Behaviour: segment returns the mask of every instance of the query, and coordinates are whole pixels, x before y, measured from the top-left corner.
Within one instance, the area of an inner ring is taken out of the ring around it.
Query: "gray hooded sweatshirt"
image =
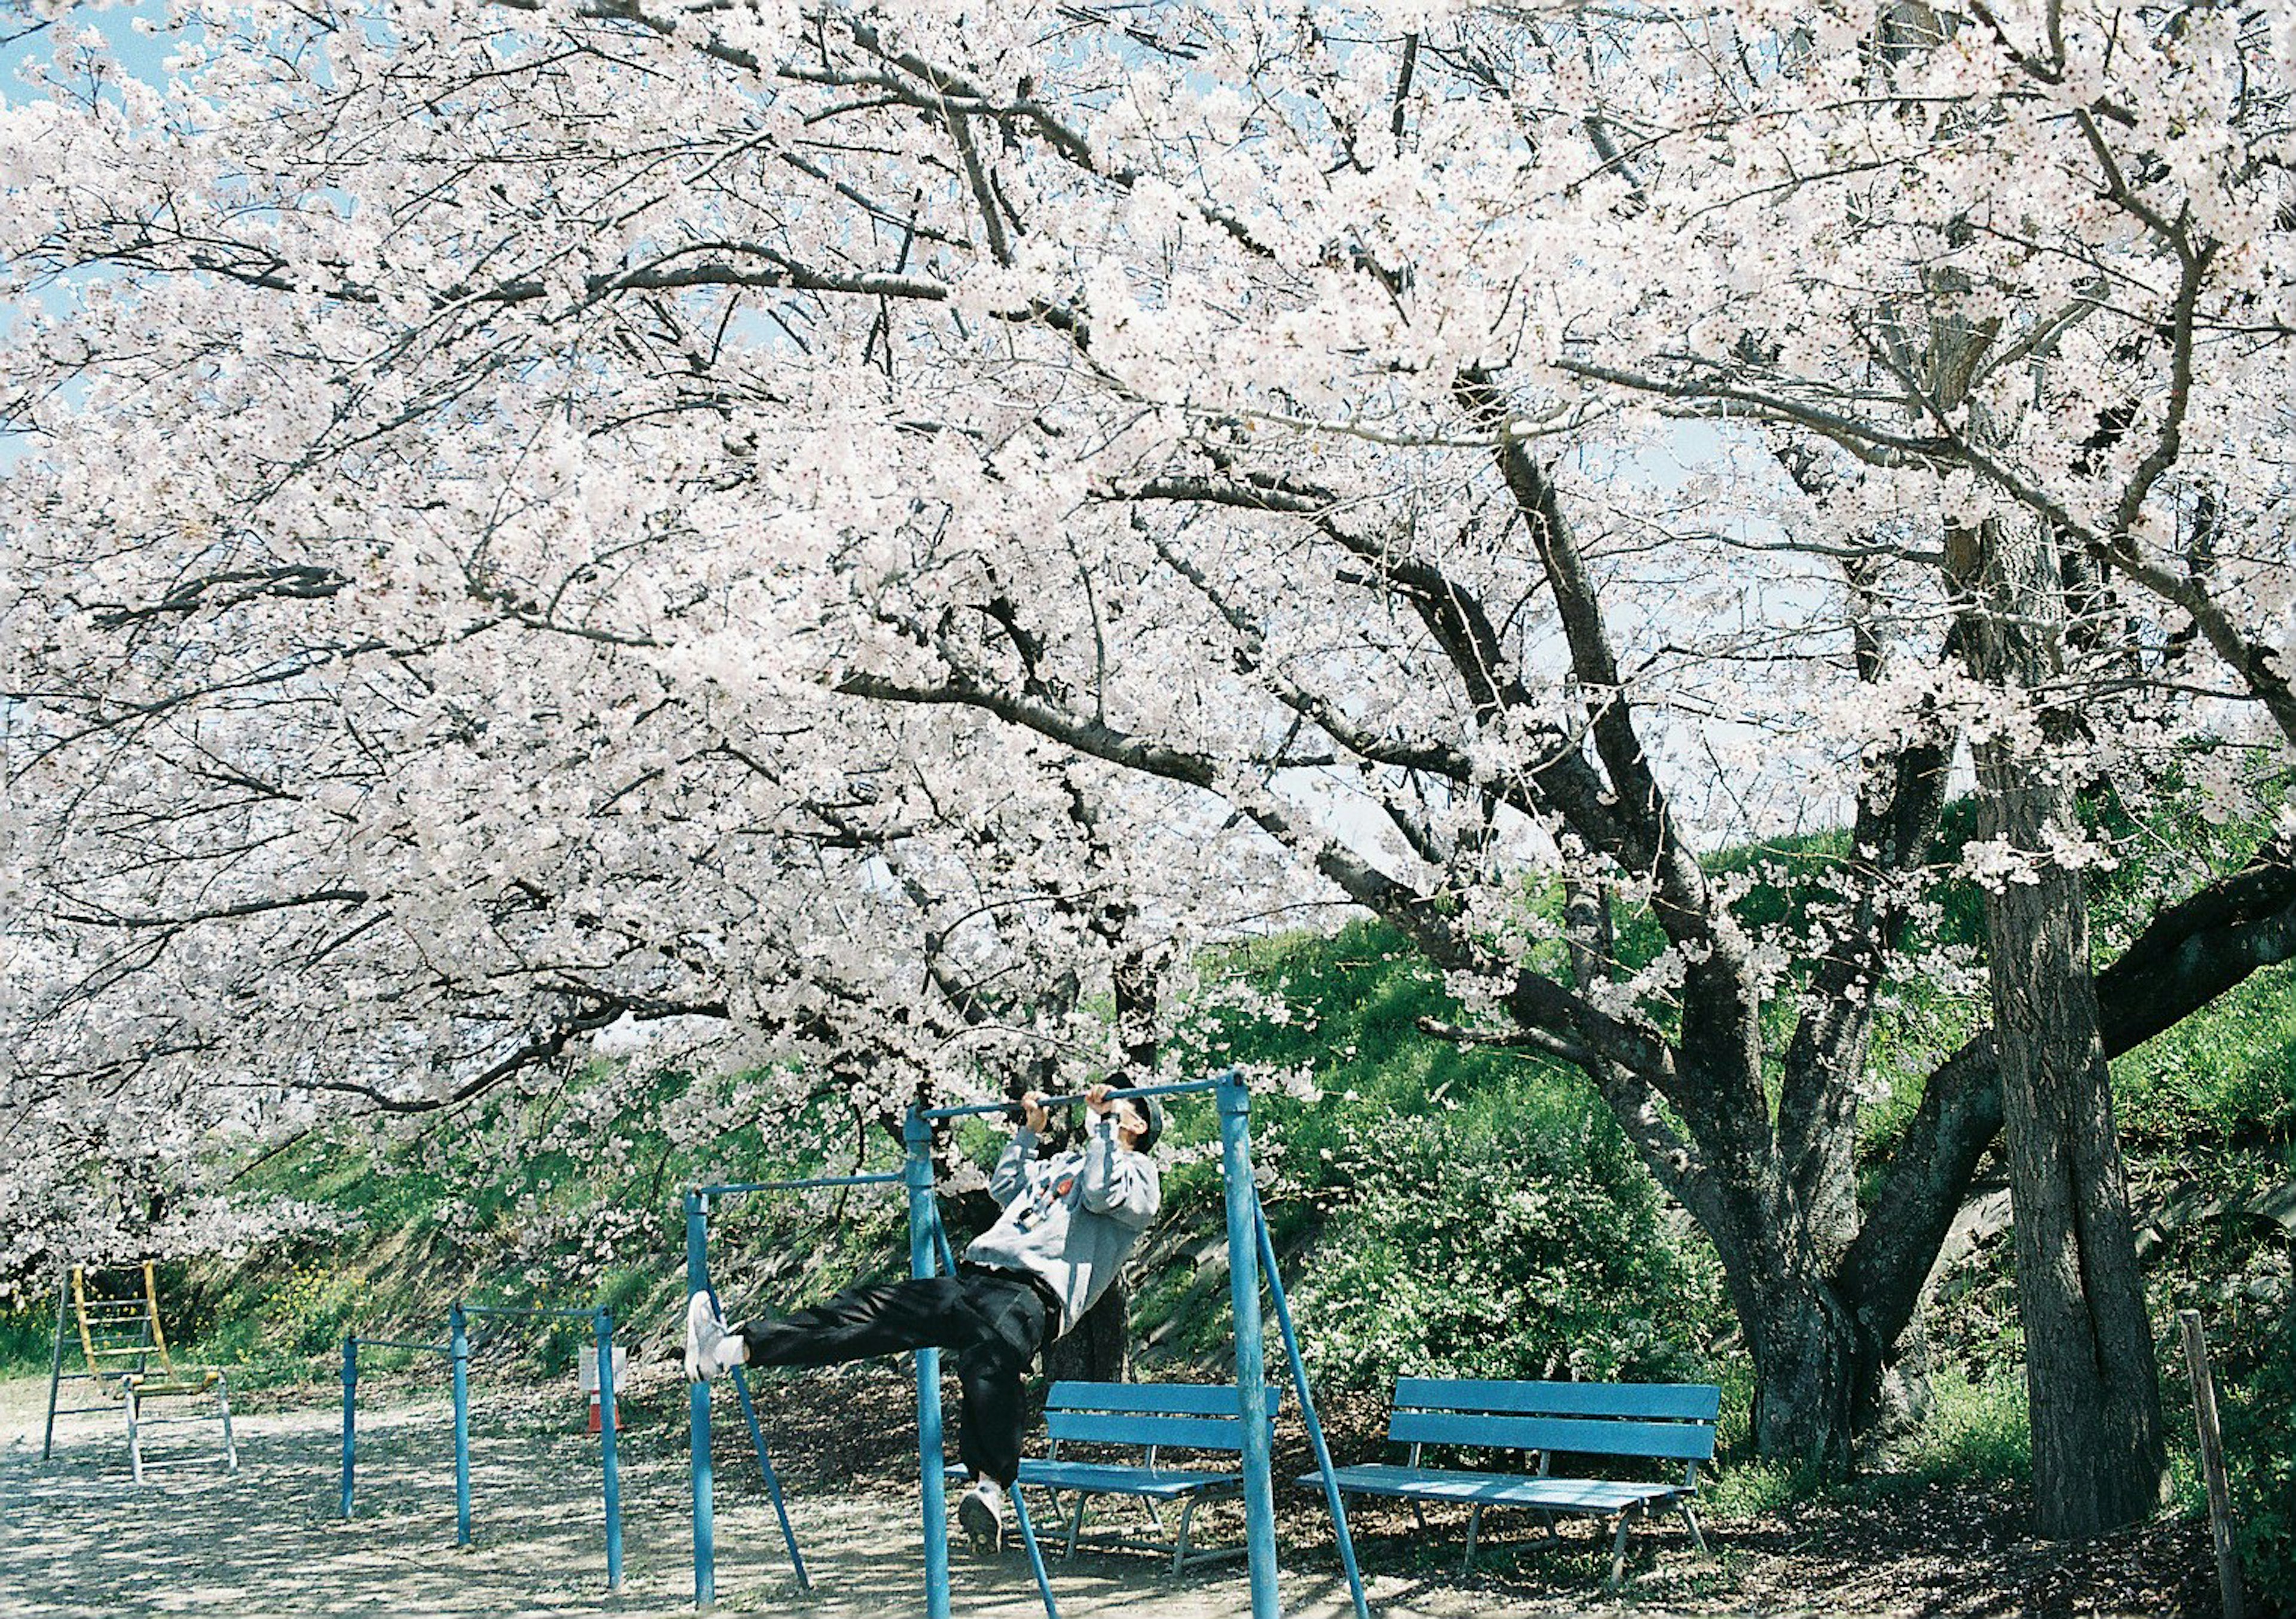
[[[1160,1207],[1160,1178],[1153,1157],[1119,1146],[1113,1119],[1103,1116],[1092,1124],[1085,1148],[1039,1161],[1036,1132],[1021,1128],[992,1172],[988,1189],[1004,1210],[998,1222],[969,1246],[966,1261],[992,1268],[1027,1271],[1043,1280],[1063,1303],[1058,1331],[1064,1333],[1086,1313],[1115,1279],[1130,1247]]]

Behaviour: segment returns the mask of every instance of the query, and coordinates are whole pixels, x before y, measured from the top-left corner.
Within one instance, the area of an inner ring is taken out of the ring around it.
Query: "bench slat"
[[[1529,1507],[1550,1510],[1610,1514],[1637,1504],[1656,1505],[1685,1493],[1680,1485],[1455,1471],[1367,1464],[1335,1468],[1336,1482],[1344,1492],[1468,1504]],[[1301,1484],[1321,1484],[1321,1473],[1301,1475]]]
[[[1133,1495],[1168,1500],[1195,1493],[1215,1493],[1242,1487],[1241,1473],[1168,1468],[1148,1469],[1136,1467],[1023,1460],[1018,1482],[1055,1489]]]
[[[1242,1486],[1240,1472],[1090,1463],[1031,1458],[1021,1460],[1018,1480],[1022,1484],[1096,1494],[1128,1494],[1164,1500],[1178,1500],[1193,1493],[1216,1494]],[[946,1466],[947,1476],[954,1481],[970,1478],[970,1468],[955,1463]]]
[[[1054,1410],[1132,1413],[1197,1415],[1237,1417],[1239,1396],[1234,1385],[1136,1384],[1065,1380],[1054,1383],[1046,1397],[1047,1412]],[[1272,1413],[1278,1407],[1283,1391],[1280,1386],[1267,1386],[1267,1407]]]
[[[1718,1386],[1685,1384],[1609,1384],[1576,1382],[1488,1381],[1402,1378],[1396,1382],[1395,1408],[1423,1408],[1449,1412],[1479,1411],[1522,1415],[1634,1418],[1714,1422],[1718,1417],[1721,1391]]]
[[[1398,1410],[1391,1418],[1390,1437],[1395,1442],[1543,1451],[1704,1461],[1711,1459],[1716,1443],[1715,1428],[1705,1424],[1509,1416]]]
[[[1047,1426],[1051,1438],[1060,1441],[1241,1451],[1242,1444],[1242,1424],[1236,1419],[1160,1414],[1134,1415],[1086,1411],[1047,1411]]]

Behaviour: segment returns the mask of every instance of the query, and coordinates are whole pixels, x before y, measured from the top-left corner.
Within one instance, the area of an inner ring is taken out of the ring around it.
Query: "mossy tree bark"
[[[2038,1530],[2051,1539],[2091,1534],[2140,1520],[2157,1508],[2166,1479],[2156,1357],[2135,1247],[2089,947],[2083,878],[2057,852],[2079,844],[2071,789],[2047,738],[2065,729],[2066,716],[2043,710],[2038,739],[2005,724],[1976,747],[1982,837],[2012,851],[2020,869],[1988,887],[1985,903],[1995,1032],[2013,1206],[2020,1313],[2024,1333]],[[1988,523],[1973,536],[1979,604],[1965,619],[1972,673],[2004,692],[2005,711],[2048,681],[2050,631],[2062,623],[2061,572],[2046,535],[2033,527]]]

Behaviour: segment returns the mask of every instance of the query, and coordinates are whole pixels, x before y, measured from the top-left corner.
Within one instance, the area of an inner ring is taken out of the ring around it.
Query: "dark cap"
[[[1133,1150],[1145,1152],[1151,1149],[1160,1137],[1165,1126],[1165,1114],[1160,1097],[1126,1091],[1119,1091],[1111,1093],[1111,1103],[1129,1100],[1137,1108],[1146,1121],[1146,1129],[1134,1146]]]

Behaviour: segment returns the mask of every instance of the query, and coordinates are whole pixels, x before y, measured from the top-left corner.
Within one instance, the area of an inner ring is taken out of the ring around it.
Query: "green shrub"
[[[1657,1190],[1608,1121],[1587,1115],[1577,1132],[1558,1131],[1552,1117],[1477,1119],[1463,1126],[1441,1115],[1349,1122],[1334,1162],[1354,1188],[1329,1220],[1299,1293],[1302,1330],[1320,1373],[1348,1387],[1383,1390],[1397,1373],[1500,1378],[1674,1379],[1699,1375],[1708,1331],[1721,1316],[1718,1276],[1710,1258],[1663,1217]]]
[[[2259,1357],[2255,1371],[2234,1386],[2219,1383],[2220,1406],[2243,1567],[2249,1590],[2257,1593],[2296,1593],[2296,1319],[2286,1321]]]

